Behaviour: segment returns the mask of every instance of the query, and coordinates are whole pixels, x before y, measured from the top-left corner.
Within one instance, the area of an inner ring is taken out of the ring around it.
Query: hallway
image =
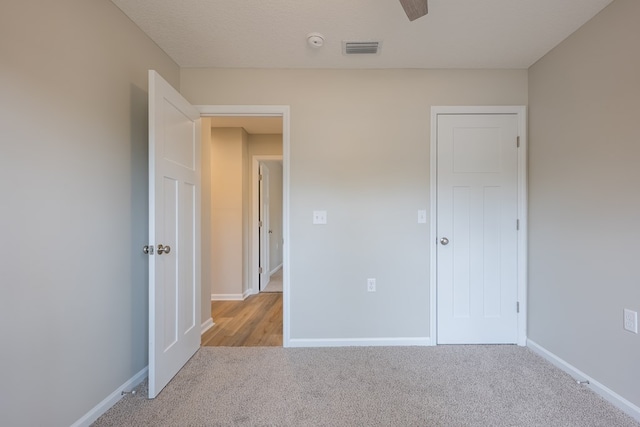
[[[222,346],[239,347],[262,346],[283,346],[283,319],[282,315],[283,305],[283,295],[280,291],[275,293],[262,293],[250,296],[244,301],[211,301],[212,317],[215,325],[204,334],[201,339],[201,346]]]

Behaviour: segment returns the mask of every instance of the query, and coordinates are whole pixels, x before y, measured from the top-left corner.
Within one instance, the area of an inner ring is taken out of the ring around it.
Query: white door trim
[[[252,196],[251,233],[252,249],[250,256],[250,271],[251,289],[253,294],[259,293],[259,288],[258,273],[256,272],[259,260],[259,246],[258,241],[260,236],[258,224],[259,218],[259,207],[256,201],[258,198],[258,179],[260,162],[273,160],[278,161],[282,161],[284,156],[278,155],[254,155],[252,158]]]
[[[206,117],[215,116],[282,116],[283,148],[282,158],[283,166],[283,238],[284,242],[283,249],[283,347],[290,347],[290,293],[289,289],[290,271],[290,240],[289,236],[290,198],[290,107],[286,105],[196,105],[195,108],[199,110],[202,116]]]
[[[517,282],[519,307],[518,322],[518,334],[517,345],[526,346],[527,316],[527,202],[527,141],[526,106],[432,106],[431,111],[430,166],[430,233],[429,237],[430,257],[429,263],[430,267],[430,343],[435,346],[437,342],[437,276],[436,271],[437,217],[437,116],[445,114],[515,114],[518,118],[518,127],[520,146],[518,153],[518,214],[519,224],[517,265],[518,263],[518,278]]]

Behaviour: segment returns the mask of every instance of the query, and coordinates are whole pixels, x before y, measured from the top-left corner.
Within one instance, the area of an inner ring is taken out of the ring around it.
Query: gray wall
[[[623,307],[640,311],[640,278],[638,267],[640,256],[640,129],[638,125],[640,118],[640,3],[636,0],[617,0],[529,69],[530,177],[529,338],[621,395],[636,405],[640,405],[640,336],[622,330]]]
[[[69,426],[147,365],[147,261],[140,251],[147,238],[147,69],[157,69],[171,84],[178,85],[179,68],[108,0],[24,0],[0,2],[0,193],[3,202],[0,211],[0,333],[2,349],[0,353],[0,424],[8,426]]]
[[[181,91],[193,104],[283,104],[291,106],[291,212],[290,223],[291,279],[291,336],[295,339],[376,338],[429,337],[428,226],[417,224],[417,210],[429,208],[429,155],[430,109],[431,105],[527,104],[527,70],[283,70],[183,69],[181,74]],[[328,225],[312,226],[312,211],[328,210]],[[367,277],[376,277],[378,291],[374,295],[366,292]]]

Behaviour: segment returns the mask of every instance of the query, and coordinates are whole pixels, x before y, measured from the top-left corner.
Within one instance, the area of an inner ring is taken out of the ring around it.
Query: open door
[[[270,225],[269,210],[270,199],[269,190],[269,169],[264,165],[260,163],[259,168],[259,231],[260,235],[259,239],[260,243],[259,254],[259,263],[260,291],[264,290],[270,281],[269,243],[271,231]]]
[[[149,70],[149,246],[144,249],[149,255],[149,349],[148,398],[155,398],[158,394],[198,349],[200,345],[200,227],[200,113],[191,105],[155,71]]]

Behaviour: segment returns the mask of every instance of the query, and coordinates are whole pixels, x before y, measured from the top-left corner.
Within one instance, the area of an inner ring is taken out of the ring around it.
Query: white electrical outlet
[[[624,309],[624,329],[637,334],[638,332],[638,327],[637,312],[628,309]]]
[[[367,280],[367,291],[370,292],[376,292],[376,279],[374,278],[370,278],[368,279]]]

